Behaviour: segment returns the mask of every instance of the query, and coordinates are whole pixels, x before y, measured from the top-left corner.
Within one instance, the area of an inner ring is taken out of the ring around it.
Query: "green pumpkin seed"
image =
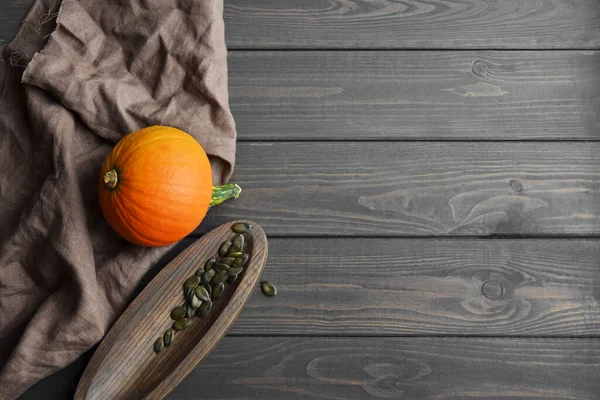
[[[236,276],[243,271],[243,267],[238,267],[236,268],[230,268],[227,272],[227,273],[230,277],[232,276]]]
[[[232,244],[232,242],[230,241],[224,241],[219,248],[218,252],[221,257],[225,257],[230,248]]]
[[[206,317],[209,313],[212,307],[212,301],[208,300],[210,301],[205,301],[201,306],[196,312],[197,315],[201,317]]]
[[[216,271],[211,269],[205,272],[202,277],[202,281],[205,283],[210,283],[216,273]]]
[[[155,353],[159,353],[163,350],[164,346],[163,338],[161,337],[157,339],[154,344],[154,349]]]
[[[224,264],[228,266],[231,266],[232,262],[236,259],[233,257],[225,257],[220,259],[219,259],[217,263],[215,267],[215,269],[217,265],[218,266],[219,263]]]
[[[239,251],[231,251],[228,253],[228,257],[231,257],[235,259],[237,257],[242,255],[243,253]]]
[[[261,283],[261,287],[262,291],[266,296],[271,297],[275,296],[277,294],[277,290],[275,286],[271,283],[267,281],[262,281]]]
[[[228,276],[226,271],[220,271],[216,273],[212,279],[211,283],[215,284],[225,282]],[[213,286],[213,290],[214,292],[214,288]]]
[[[239,275],[235,275],[233,276],[228,276],[227,281],[228,283],[232,284],[236,282]]]
[[[195,290],[195,296],[199,299],[203,301],[207,301],[210,300],[210,295],[206,289],[202,286],[198,286]]]
[[[245,223],[237,223],[233,225],[232,226],[231,228],[233,232],[240,234],[248,233],[250,231],[251,227],[249,224]]]
[[[190,304],[194,310],[198,308],[199,308],[202,303],[202,300],[198,298],[198,297],[194,295],[192,303]]]
[[[233,254],[234,253],[243,253],[244,251],[244,250],[235,246],[232,246],[229,253]]]
[[[194,311],[198,308],[199,308],[202,302],[201,298],[200,300],[195,294],[192,296],[192,300],[189,304],[194,310]]]
[[[192,320],[191,318],[184,318],[180,320],[174,322],[172,328],[176,331],[181,331],[185,329],[191,325],[193,321]]]
[[[209,270],[213,268],[215,263],[216,263],[216,259],[215,257],[211,257],[205,264],[205,270]]]
[[[217,263],[215,267],[215,270],[218,271],[226,271],[230,268],[229,265],[222,263]]]
[[[209,299],[207,300],[210,300],[210,297],[212,293],[212,285],[211,287],[210,283],[203,283],[202,286],[207,292],[209,296]]]
[[[231,266],[234,268],[237,268],[244,267],[248,261],[249,257],[249,253],[245,253],[240,256],[237,257],[234,261]]]
[[[191,305],[192,304],[194,300],[193,300],[195,296],[195,289],[190,289],[186,294],[185,299],[187,303]]]
[[[194,314],[195,310],[192,306],[188,304],[186,307],[186,318],[190,318]]]
[[[219,300],[222,296],[225,289],[224,283],[221,282],[216,284],[213,289],[212,298],[213,301]]]
[[[201,282],[202,276],[202,274],[207,270],[211,269],[216,261],[217,260],[213,257],[206,261],[206,263],[197,270],[195,274],[199,279]]]
[[[174,333],[173,329],[170,328],[166,330],[166,331],[164,334],[163,339],[165,347],[169,347],[172,343],[174,335]]]
[[[200,282],[198,276],[194,275],[186,280],[184,283],[184,289],[194,289]]]
[[[235,235],[232,241],[232,245],[239,249],[244,249],[245,240],[243,235],[242,234],[238,234],[236,235]]]
[[[172,310],[170,315],[173,320],[179,320],[185,317],[186,313],[186,308],[183,306],[179,306],[181,307],[177,307]]]
[[[182,318],[182,319],[175,321],[172,326],[172,329],[176,331],[181,331],[185,329],[186,327],[186,325],[185,318]]]

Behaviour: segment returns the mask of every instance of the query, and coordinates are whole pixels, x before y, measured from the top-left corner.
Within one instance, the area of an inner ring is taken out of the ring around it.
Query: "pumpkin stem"
[[[213,186],[213,191],[211,200],[210,205],[211,207],[220,204],[229,199],[234,198],[238,198],[242,190],[237,184],[224,184],[226,185]]]
[[[115,188],[118,182],[118,175],[116,169],[112,169],[110,170],[104,174],[103,180],[105,184],[108,188],[113,189]]]

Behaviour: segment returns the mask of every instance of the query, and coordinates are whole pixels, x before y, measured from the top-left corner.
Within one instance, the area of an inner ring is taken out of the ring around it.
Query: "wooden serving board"
[[[250,221],[232,221],[213,230],[189,246],[163,269],[132,302],[104,338],[84,372],[76,390],[74,400],[128,399],[162,399],[179,384],[200,361],[205,358],[224,336],[238,316],[256,285],[266,263],[268,252],[266,235],[260,226]],[[153,344],[173,324],[169,314],[173,308],[184,304],[183,283],[208,259],[217,255],[220,244],[233,235],[231,227],[235,222],[247,222],[252,228],[246,239],[250,259],[236,282],[228,285],[221,299],[214,302],[210,313],[206,318],[194,317],[192,325],[184,331],[176,332],[172,345],[158,354],[154,353]]]

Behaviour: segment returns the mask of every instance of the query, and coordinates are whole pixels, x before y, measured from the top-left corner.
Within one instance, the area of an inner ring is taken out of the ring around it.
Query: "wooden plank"
[[[388,0],[340,1],[318,0],[311,1],[297,0],[259,1],[237,0],[225,0],[225,14],[227,42],[230,48],[453,48],[493,48],[512,49],[535,48],[597,48],[600,44],[600,3],[596,0],[504,0],[500,1],[480,0],[416,1],[405,2]]]
[[[236,169],[232,181],[241,185],[244,190],[240,198],[213,208],[196,234],[236,218],[252,219],[261,224],[269,236],[323,235],[406,236],[564,235],[600,235],[600,144],[577,142],[292,142],[255,142],[238,144]]]
[[[599,136],[600,84],[600,52],[594,51],[503,51],[377,52],[354,51],[284,52],[232,52],[229,56],[231,105],[241,140],[427,140],[568,139],[598,140]]]
[[[330,239],[274,238],[269,241],[269,260],[262,277],[276,284],[279,294],[274,298],[264,297],[258,287],[230,333],[238,335],[461,335],[500,336],[600,336],[600,270],[598,266],[600,240],[526,240],[386,239],[342,238]]]
[[[278,285],[278,295],[274,298],[264,297],[258,287],[231,330],[232,335],[455,335],[552,337],[600,336],[600,240],[562,239],[486,239],[310,238],[269,238],[269,258],[262,277]],[[144,286],[172,259],[196,239],[188,237],[151,269],[140,286]]]
[[[34,0],[0,0],[0,44],[7,43],[13,38],[29,9],[34,2]]]
[[[443,399],[568,399],[596,399],[600,389],[599,372],[600,344],[598,339],[549,339],[405,338],[253,338],[227,337],[182,383],[167,399],[173,400],[214,399],[334,399],[338,400],[372,398]],[[60,399],[72,399],[79,377],[92,353],[88,352],[71,365],[35,385],[21,396],[19,400]]]
[[[481,399],[491,400],[508,399],[596,399],[600,390],[600,339],[565,340],[416,338],[225,338],[206,361],[199,365],[167,399],[180,399],[335,399]]]
[[[299,0],[258,1],[236,0],[225,0],[226,37],[229,48],[439,48],[500,48],[504,49],[551,48],[598,48],[600,44],[600,3],[595,0],[543,0],[507,0],[492,2],[485,0],[450,0],[442,2],[417,1],[408,3],[385,0],[350,1],[334,3],[326,0],[305,1]],[[2,0],[0,22],[0,43],[10,40],[33,0]]]

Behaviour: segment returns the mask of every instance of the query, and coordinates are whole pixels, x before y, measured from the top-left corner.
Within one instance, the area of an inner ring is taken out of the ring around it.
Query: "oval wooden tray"
[[[184,250],[161,271],[132,302],[106,335],[83,373],[74,396],[74,400],[128,399],[162,399],[179,384],[182,379],[209,353],[224,336],[238,316],[253,290],[266,263],[268,252],[267,240],[264,232],[260,226],[250,221],[232,221],[213,230]],[[184,304],[183,291],[183,282],[194,273],[209,258],[217,255],[220,244],[232,235],[231,226],[237,222],[246,222],[252,226],[251,232],[246,236],[250,259],[236,283],[228,285],[222,298],[215,302],[209,315],[204,318],[194,317],[192,326],[183,331],[177,332],[172,345],[156,355],[152,344],[173,324],[169,312],[175,307]]]

